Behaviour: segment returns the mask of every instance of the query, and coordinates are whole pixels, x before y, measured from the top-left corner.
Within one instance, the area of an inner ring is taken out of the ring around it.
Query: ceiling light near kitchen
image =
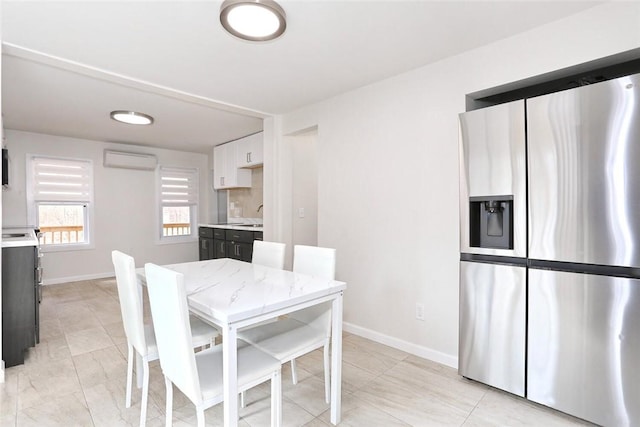
[[[124,123],[128,124],[139,125],[148,125],[152,124],[154,120],[152,116],[142,113],[132,111],[119,110],[110,112],[110,117],[114,120]]]
[[[282,7],[272,0],[226,0],[221,4],[220,15],[220,21],[224,28],[231,34],[242,39],[252,41],[265,41],[272,40],[283,34],[286,28],[286,15]]]

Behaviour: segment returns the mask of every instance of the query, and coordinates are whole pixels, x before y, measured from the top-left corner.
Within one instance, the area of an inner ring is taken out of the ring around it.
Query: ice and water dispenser
[[[472,197],[469,199],[470,239],[470,246],[479,248],[510,249],[514,249],[513,238],[513,196],[492,196],[488,197]]]

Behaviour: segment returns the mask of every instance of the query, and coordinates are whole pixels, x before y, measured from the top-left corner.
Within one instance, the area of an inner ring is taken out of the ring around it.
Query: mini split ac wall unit
[[[144,170],[155,170],[157,163],[156,155],[108,150],[104,150],[104,166],[107,167],[131,169]]]

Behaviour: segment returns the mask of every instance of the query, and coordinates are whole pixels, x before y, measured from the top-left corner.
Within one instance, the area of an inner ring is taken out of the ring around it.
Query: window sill
[[[91,243],[87,243],[85,244],[71,244],[49,245],[40,245],[40,249],[42,253],[63,252],[67,252],[87,250],[91,250],[95,249],[95,245]]]

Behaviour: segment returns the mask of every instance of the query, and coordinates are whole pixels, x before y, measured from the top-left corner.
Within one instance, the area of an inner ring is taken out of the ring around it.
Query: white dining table
[[[341,408],[342,329],[343,295],[347,283],[288,271],[270,268],[232,259],[225,258],[213,260],[164,265],[169,269],[183,274],[189,310],[202,319],[220,328],[222,336],[223,357],[224,409],[224,426],[237,426],[238,420],[237,347],[237,330],[242,328],[298,310],[328,301],[332,302],[331,375],[330,421],[335,425],[340,422]],[[144,267],[136,270],[140,285],[146,285]]]

